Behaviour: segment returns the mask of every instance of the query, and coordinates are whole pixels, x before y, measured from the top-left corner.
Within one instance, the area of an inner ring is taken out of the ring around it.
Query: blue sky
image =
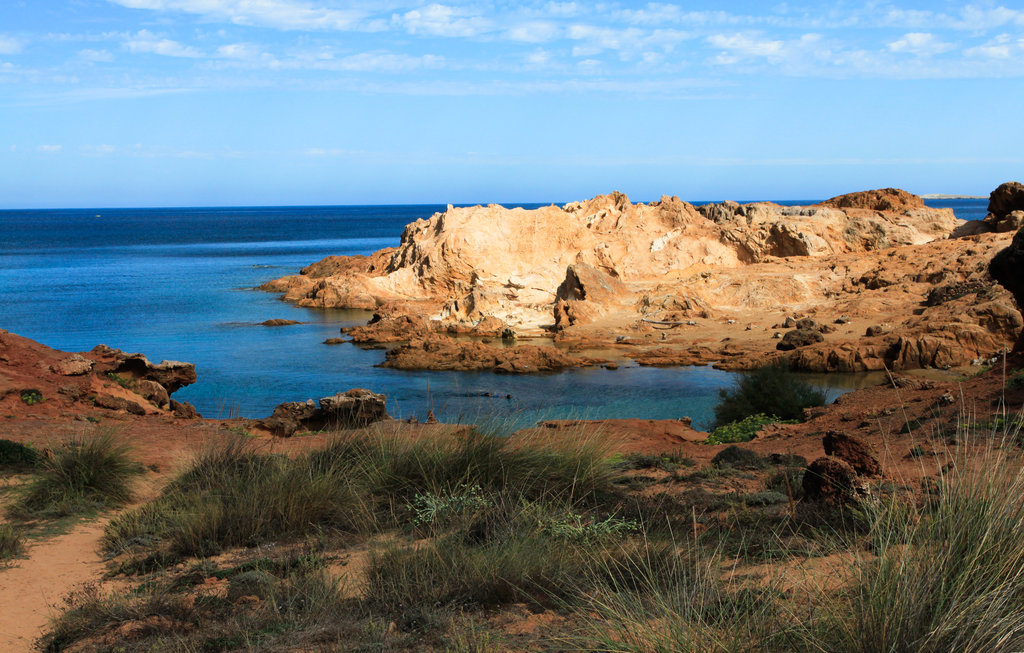
[[[638,201],[673,193],[687,199],[805,199],[882,186],[900,186],[912,191],[986,194],[1002,181],[1024,178],[1024,7],[1010,3],[894,2],[662,2],[349,2],[341,0],[3,0],[0,10],[0,207],[118,206],[572,201],[619,188]]]

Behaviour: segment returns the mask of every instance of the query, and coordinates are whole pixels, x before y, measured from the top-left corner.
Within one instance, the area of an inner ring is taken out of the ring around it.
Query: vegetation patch
[[[30,445],[20,443],[5,439],[0,439],[0,466],[20,468],[36,466],[40,459],[40,455],[38,451]]]
[[[756,415],[772,415],[781,420],[803,420],[803,408],[824,405],[826,397],[824,391],[804,381],[787,369],[777,366],[767,366],[739,376],[734,388],[721,390],[719,403],[714,407],[716,428]]]
[[[25,389],[20,392],[20,398],[23,403],[30,406],[44,402],[44,397],[40,390],[36,389]]]
[[[111,432],[86,437],[71,439],[54,448],[50,455],[38,462],[34,479],[8,509],[11,515],[18,518],[59,517],[124,505],[131,497],[130,480],[143,469],[131,459],[127,445]]]
[[[21,554],[24,547],[22,532],[12,524],[6,523],[0,523],[0,561],[8,560]]]

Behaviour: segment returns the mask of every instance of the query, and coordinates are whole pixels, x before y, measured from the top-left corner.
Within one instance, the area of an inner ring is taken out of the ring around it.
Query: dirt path
[[[100,578],[105,569],[97,550],[107,518],[77,524],[69,533],[29,546],[27,559],[17,560],[12,566],[0,569],[0,650],[13,652],[34,650],[34,644],[53,615],[59,612],[62,598],[80,584]]]

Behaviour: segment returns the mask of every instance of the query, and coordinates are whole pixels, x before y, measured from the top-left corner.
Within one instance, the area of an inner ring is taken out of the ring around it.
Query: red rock
[[[849,464],[858,475],[871,476],[879,476],[883,473],[881,466],[870,447],[855,437],[836,431],[828,431],[823,438],[823,445],[826,455],[839,459]]]
[[[856,503],[862,491],[854,469],[847,463],[839,459],[825,456],[814,460],[805,471],[802,482],[803,500],[811,502],[821,502],[837,507]]]

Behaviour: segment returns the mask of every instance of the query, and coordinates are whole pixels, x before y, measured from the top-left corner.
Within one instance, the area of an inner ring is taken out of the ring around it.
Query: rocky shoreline
[[[959,368],[988,359],[1014,344],[1024,323],[1010,293],[991,279],[989,264],[1024,220],[1024,186],[1012,181],[993,191],[986,220],[964,223],[948,209],[929,209],[919,197],[895,188],[858,192],[803,207],[725,202],[697,207],[673,197],[635,205],[620,193],[530,211],[497,206],[454,208],[406,226],[400,245],[365,256],[332,256],[260,287],[297,305],[314,308],[358,308],[375,311],[367,325],[344,330],[355,345],[389,348],[383,366],[401,369],[465,370],[530,373],[607,363],[598,352],[613,351],[642,365],[706,365],[740,371],[775,361],[800,371],[831,372]]]

